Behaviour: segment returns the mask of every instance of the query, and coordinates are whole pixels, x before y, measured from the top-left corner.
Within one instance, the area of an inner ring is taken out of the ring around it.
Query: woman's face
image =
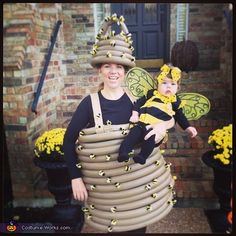
[[[125,75],[125,70],[124,66],[116,64],[102,64],[102,65],[99,69],[100,76],[102,77],[104,83],[104,87],[115,88],[116,88],[120,87],[124,79]]]

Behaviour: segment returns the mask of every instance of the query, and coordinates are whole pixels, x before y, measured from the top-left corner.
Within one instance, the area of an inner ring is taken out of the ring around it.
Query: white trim
[[[104,3],[93,3],[93,7],[94,21],[94,35],[96,39],[96,36],[100,28],[102,22],[105,16],[105,14]]]
[[[183,36],[184,37],[186,41],[188,38],[188,29],[189,11],[189,4],[188,4],[181,3],[177,4],[177,11],[176,28],[176,41],[181,41],[183,40]],[[185,14],[185,18],[184,16]]]

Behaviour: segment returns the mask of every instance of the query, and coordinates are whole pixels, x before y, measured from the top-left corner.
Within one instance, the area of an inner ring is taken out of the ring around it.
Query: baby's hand
[[[134,115],[134,114],[130,117],[129,121],[132,123],[137,123],[139,120],[139,116],[138,115]]]
[[[193,138],[197,135],[197,130],[193,127],[189,126],[191,127],[188,127],[185,131],[190,134],[190,137]]]

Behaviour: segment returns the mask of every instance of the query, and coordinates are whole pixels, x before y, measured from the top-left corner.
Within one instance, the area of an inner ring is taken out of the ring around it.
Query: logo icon
[[[17,228],[15,224],[14,226],[14,224],[11,220],[9,223],[10,224],[6,226],[7,231],[12,232],[16,231]]]

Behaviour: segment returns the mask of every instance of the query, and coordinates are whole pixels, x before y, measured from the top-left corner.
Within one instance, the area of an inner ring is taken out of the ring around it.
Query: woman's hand
[[[131,123],[137,123],[139,120],[139,113],[136,111],[132,111],[132,115],[129,120]]]
[[[146,130],[151,129],[151,131],[147,133],[147,134],[144,138],[145,140],[149,139],[152,135],[155,135],[155,143],[159,143],[165,136],[166,135],[166,131],[174,126],[175,122],[174,123],[174,118],[170,119],[172,120],[167,121],[163,121],[163,122],[151,125],[147,125],[146,128],[148,129]]]
[[[72,179],[71,184],[72,182],[72,186],[73,196],[75,200],[84,201],[86,201],[88,197],[88,193],[84,184],[82,178],[75,178],[77,179]]]

